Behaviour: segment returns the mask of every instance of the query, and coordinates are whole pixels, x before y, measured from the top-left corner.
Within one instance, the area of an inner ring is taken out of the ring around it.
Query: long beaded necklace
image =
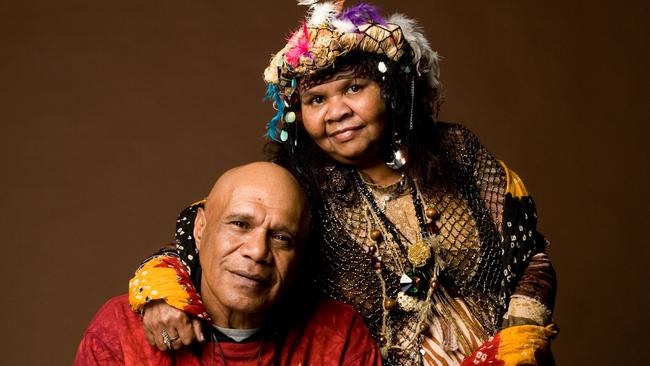
[[[384,298],[383,307],[382,335],[380,340],[382,356],[386,357],[389,350],[403,350],[403,347],[393,343],[388,325],[389,312],[399,305],[402,310],[415,313],[417,333],[413,334],[409,342],[415,341],[420,335],[428,332],[431,313],[439,314],[450,329],[448,333],[454,336],[446,336],[442,347],[453,350],[461,344],[465,350],[470,349],[470,341],[461,332],[462,325],[470,326],[471,322],[456,302],[438,281],[438,277],[445,266],[442,256],[442,247],[438,238],[439,230],[438,221],[441,217],[433,207],[424,208],[424,201],[415,181],[407,177],[404,177],[409,185],[409,191],[419,225],[419,232],[414,243],[405,236],[379,207],[372,193],[358,172],[353,176],[356,187],[361,194],[377,227],[372,229],[369,236],[376,243],[369,251],[376,274],[380,281]],[[385,249],[391,256],[399,273],[401,290],[395,300],[388,297],[382,272],[383,262],[379,249],[379,243],[392,241],[401,253],[396,253],[390,250],[390,245],[385,245]],[[401,264],[400,255],[408,260],[411,268],[406,268]],[[472,327],[474,334],[483,334],[484,330]]]
[[[416,312],[416,321],[418,332],[413,334],[409,342],[415,342],[419,335],[428,329],[428,317],[431,311],[431,300],[434,292],[438,287],[437,276],[444,267],[440,254],[440,246],[437,236],[438,231],[437,220],[439,216],[435,209],[431,207],[424,209],[423,200],[415,182],[408,177],[403,177],[409,186],[409,192],[418,222],[418,232],[414,243],[396,227],[379,206],[373,194],[358,172],[353,177],[357,189],[361,193],[373,222],[377,226],[370,230],[370,238],[374,241],[374,245],[367,250],[371,256],[373,266],[382,286],[382,292],[384,297],[383,306],[382,334],[380,338],[382,356],[386,357],[389,350],[403,350],[402,346],[393,343],[388,324],[389,312],[398,306],[403,310]],[[380,251],[381,242],[385,242],[384,249],[391,257],[400,276],[400,286],[401,290],[396,300],[389,297],[386,292],[386,284],[382,273],[383,261]],[[401,260],[406,257],[411,268],[405,268]]]
[[[431,207],[424,209],[423,201],[416,184],[411,178],[404,177],[409,187],[409,191],[414,207],[419,226],[419,232],[417,236],[417,240],[413,243],[394,225],[377,203],[373,194],[358,173],[353,175],[355,184],[371,211],[372,216],[376,218],[381,229],[391,236],[388,238],[384,238],[379,228],[372,229],[370,233],[371,239],[378,243],[385,239],[392,239],[397,245],[402,255],[407,258],[411,265],[410,271],[401,270],[403,275],[410,273],[414,274],[418,273],[421,281],[427,277],[418,269],[426,266],[431,258],[436,256],[439,245],[436,235],[438,230],[436,222],[439,216],[435,209]],[[407,286],[410,288],[404,291],[413,296],[427,291],[426,283],[421,283],[420,286]],[[434,273],[438,275],[440,267]],[[437,266],[439,261],[435,261],[434,265]],[[402,240],[406,241],[406,245]]]

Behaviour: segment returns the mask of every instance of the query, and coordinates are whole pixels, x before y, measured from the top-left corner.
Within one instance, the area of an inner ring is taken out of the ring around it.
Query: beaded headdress
[[[437,88],[439,83],[438,55],[431,48],[416,21],[401,14],[395,14],[387,18],[382,17],[377,7],[363,2],[349,8],[344,8],[343,1],[298,0],[298,4],[309,6],[308,14],[300,27],[289,38],[287,43],[271,60],[264,72],[264,79],[267,84],[267,98],[272,100],[278,112],[267,125],[267,135],[272,139],[285,141],[288,135],[286,128],[279,131],[278,124],[293,123],[296,117],[294,112],[289,109],[292,97],[296,91],[300,80],[334,67],[338,58],[354,52],[364,53],[385,60],[378,65],[379,72],[386,73],[391,65],[402,64],[402,72],[416,74],[427,79],[431,88]]]

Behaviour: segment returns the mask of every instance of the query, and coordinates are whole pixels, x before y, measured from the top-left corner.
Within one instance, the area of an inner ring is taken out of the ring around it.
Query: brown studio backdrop
[[[96,310],[108,297],[125,292],[130,275],[144,257],[160,245],[171,241],[175,215],[182,207],[205,194],[215,177],[230,166],[261,158],[263,126],[274,111],[260,100],[265,89],[260,76],[272,52],[279,49],[303,12],[292,0],[235,2],[196,1],[61,1],[0,2],[0,107],[2,163],[1,217],[4,246],[1,348],[5,365],[69,365],[83,332]],[[537,200],[541,229],[552,242],[550,251],[561,280],[555,315],[562,331],[553,348],[559,365],[602,365],[639,363],[643,358],[643,331],[648,325],[647,265],[647,227],[648,133],[648,4],[642,1],[626,2],[484,1],[377,1],[388,13],[398,9],[420,19],[434,48],[442,55],[442,75],[448,101],[443,106],[442,119],[462,122],[475,131],[492,152],[520,173]]]

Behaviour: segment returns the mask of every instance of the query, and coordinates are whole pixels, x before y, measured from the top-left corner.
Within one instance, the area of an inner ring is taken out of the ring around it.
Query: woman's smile
[[[365,127],[362,125],[358,126],[353,126],[340,128],[328,134],[330,138],[335,140],[340,143],[344,143],[352,140],[356,137],[359,136],[361,131]]]

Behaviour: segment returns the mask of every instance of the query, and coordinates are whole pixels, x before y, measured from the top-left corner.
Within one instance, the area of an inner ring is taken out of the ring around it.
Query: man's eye
[[[283,234],[278,234],[276,233],[271,236],[273,240],[281,242],[288,244],[290,244],[292,243],[292,239],[290,236]]]
[[[244,229],[248,227],[248,223],[247,223],[243,221],[232,221],[230,224],[238,228]]]
[[[272,237],[273,238],[277,240],[285,241],[289,241],[291,239],[287,236],[282,234],[273,234]]]

